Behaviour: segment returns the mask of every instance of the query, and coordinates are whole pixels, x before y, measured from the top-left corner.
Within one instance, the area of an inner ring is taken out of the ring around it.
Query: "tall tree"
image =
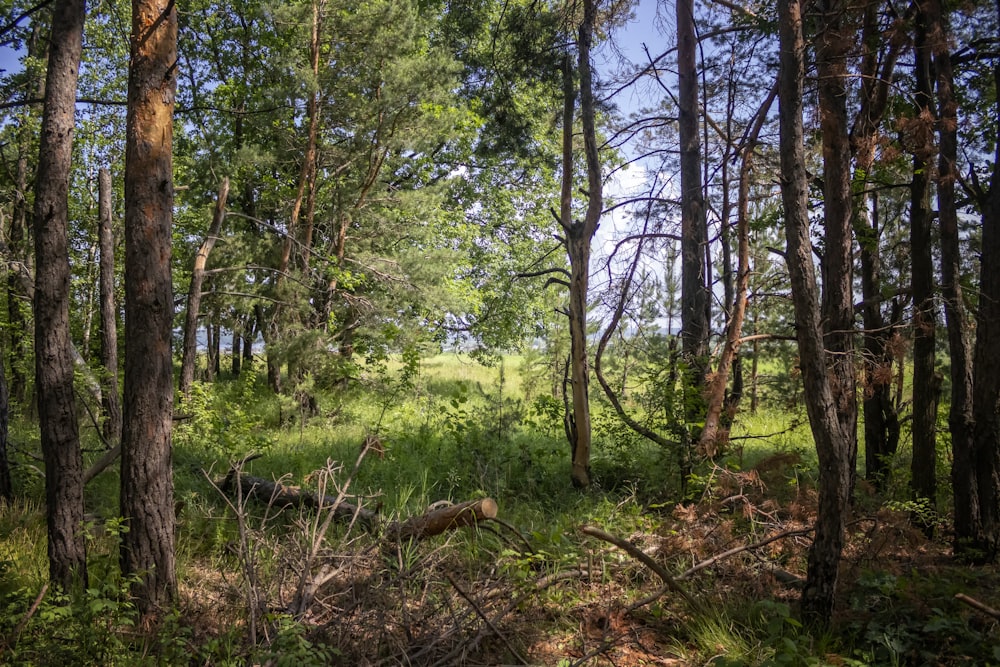
[[[880,13],[884,8],[878,2],[867,3],[863,11],[860,46],[862,51],[860,67],[859,102],[850,137],[854,168],[854,213],[853,226],[858,239],[861,273],[863,336],[863,397],[866,479],[878,488],[884,486],[890,469],[890,458],[897,451],[900,432],[899,419],[891,397],[893,353],[889,346],[900,305],[894,300],[892,315],[888,321],[883,313],[882,228],[880,222],[878,197],[871,187],[881,124],[887,109],[896,63],[908,36],[903,26],[890,14],[888,28],[882,29]]]
[[[950,50],[951,29],[940,0],[926,0],[925,9],[933,38],[932,47],[938,107],[939,152],[936,184],[941,244],[941,280],[949,348],[951,392],[948,418],[952,449],[952,485],[954,498],[955,552],[962,554],[975,537],[979,513],[975,470],[973,460],[973,383],[970,324],[966,310],[961,279],[961,256],[956,195],[958,151],[958,104],[955,94],[954,70]]]
[[[573,67],[571,56],[567,53],[564,66],[563,167],[560,215],[559,219],[566,236],[565,241],[570,261],[569,310],[571,345],[570,373],[572,381],[572,418],[569,431],[571,437],[572,459],[571,480],[575,487],[587,487],[590,483],[591,428],[589,398],[589,368],[587,344],[587,307],[591,246],[603,210],[602,177],[596,134],[592,65],[590,55],[597,12],[594,0],[585,0],[583,17],[578,30],[577,47],[577,65]],[[582,220],[573,220],[574,151],[573,147],[575,99],[574,68],[579,77],[580,111],[587,176],[587,206]]]
[[[146,617],[153,617],[176,597],[171,439],[173,392],[171,342],[173,303],[171,268],[171,228],[173,199],[172,138],[177,59],[177,13],[173,0],[135,0],[133,4],[127,121],[125,180],[125,282],[126,312],[124,401],[120,498],[122,515],[129,527],[121,542],[121,563],[124,574],[138,577],[133,590],[139,610]]]
[[[4,365],[0,360],[0,501],[9,504],[13,501],[13,487],[8,450],[9,409],[10,398]]]
[[[781,0],[778,5],[780,50],[779,105],[781,192],[784,209],[787,248],[786,257],[789,272],[806,406],[819,460],[819,509],[815,538],[809,552],[807,579],[802,595],[803,611],[806,616],[821,623],[828,623],[832,613],[846,516],[850,494],[853,433],[846,433],[839,413],[843,396],[834,386],[836,379],[832,374],[825,346],[810,232],[808,198],[808,178],[805,159],[803,119],[805,64],[805,43],[800,0]],[[842,285],[824,285],[824,289],[843,289]]]
[[[995,141],[992,172],[988,186],[983,186],[977,181],[972,184],[973,193],[982,216],[982,251],[980,263],[980,285],[979,308],[976,319],[976,341],[974,353],[974,397],[973,401],[974,445],[973,463],[976,471],[979,518],[976,537],[970,541],[969,552],[984,560],[994,561],[1000,551],[1000,410],[1000,348],[995,344],[1000,332],[1000,141]],[[994,91],[1000,90],[1000,59],[994,59],[993,69]],[[993,119],[1000,119],[1000,94],[995,94]],[[996,1],[997,20],[1000,27],[1000,0]]]
[[[933,139],[934,115],[932,104],[932,48],[929,33],[933,28],[923,2],[917,2],[914,45],[915,117],[907,121],[905,134],[913,162],[912,178],[910,188],[910,227],[911,293],[913,301],[913,407],[911,485],[915,498],[927,500],[932,507],[936,506],[936,430],[937,404],[941,381],[935,370],[935,340],[936,320],[934,304],[934,264],[932,254],[932,217],[930,194],[935,148]],[[934,529],[931,523],[922,527],[928,534]]]
[[[112,191],[111,173],[103,167],[99,172],[98,194],[99,204],[99,276],[101,331],[101,363],[104,369],[102,396],[104,400],[104,421],[103,432],[106,440],[116,446],[120,444],[122,429],[122,415],[118,381],[118,355],[117,310],[115,295],[114,273],[115,267],[115,251],[111,195]]]
[[[702,156],[699,127],[699,93],[696,55],[698,46],[695,35],[694,0],[677,0],[676,5],[678,81],[678,128],[680,144],[681,246],[681,329],[682,351],[688,370],[685,397],[685,412],[688,423],[697,423],[704,415],[704,406],[701,397],[708,369],[708,344],[710,333],[710,305],[706,260],[708,237],[704,193],[702,187]]]
[[[36,386],[42,450],[46,468],[46,492],[50,580],[68,590],[76,582],[86,583],[86,546],[83,525],[83,499],[82,462],[73,393],[74,361],[69,328],[69,301],[68,198],[77,82],[82,48],[85,7],[84,0],[61,0],[54,5],[36,183],[34,210],[36,271],[34,297]]]
[[[33,140],[37,129],[34,110],[26,103],[18,117],[17,148],[18,154],[14,171],[13,198],[13,207],[8,235],[8,246],[13,260],[19,262],[19,266],[12,265],[8,273],[7,304],[11,334],[10,338],[9,357],[11,373],[10,382],[10,394],[13,400],[20,404],[25,404],[27,384],[26,377],[28,371],[26,359],[31,359],[25,339],[30,329],[30,306],[33,290],[30,284],[31,262],[29,248],[30,243],[31,211],[28,199],[29,177],[29,155],[34,147]],[[25,71],[24,96],[25,100],[45,95],[45,79],[36,62],[43,59],[47,44],[42,37],[44,21],[32,21],[31,31],[25,45],[27,67]]]
[[[207,233],[195,257],[188,294],[184,331],[183,348],[179,390],[184,396],[189,396],[194,379],[197,350],[197,334],[202,290],[208,258],[219,236],[225,216],[229,189],[229,179],[225,176],[220,184],[212,219]],[[234,359],[239,356],[235,343],[239,338],[239,334],[234,332]]]
[[[853,259],[851,161],[847,107],[848,59],[855,31],[850,21],[852,15],[847,0],[823,0],[820,4],[820,32],[816,37],[816,67],[818,78],[818,98],[823,160],[823,191],[824,243],[821,260],[822,284],[821,311],[825,346],[841,433],[846,439],[843,452],[848,458],[837,462],[843,467],[836,474],[846,475],[847,489],[837,489],[849,497],[853,490],[856,456],[857,409],[854,346],[855,328],[853,294]]]

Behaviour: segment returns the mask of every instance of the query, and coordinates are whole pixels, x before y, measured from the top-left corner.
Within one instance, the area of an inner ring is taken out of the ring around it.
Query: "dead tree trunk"
[[[220,233],[226,214],[226,206],[229,190],[229,179],[225,176],[220,184],[212,220],[208,232],[195,257],[188,294],[184,333],[184,340],[179,389],[183,395],[189,396],[194,379],[197,350],[197,332],[202,290],[208,258]]]
[[[115,302],[114,267],[114,241],[112,228],[111,173],[106,169],[100,169],[99,174],[99,226],[100,270],[99,275],[101,334],[101,362],[104,368],[103,396],[104,402],[104,421],[103,430],[105,438],[112,446],[119,444],[122,431],[122,412],[118,386],[118,359],[117,310]]]

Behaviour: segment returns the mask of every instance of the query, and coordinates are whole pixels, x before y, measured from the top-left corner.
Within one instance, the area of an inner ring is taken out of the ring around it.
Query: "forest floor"
[[[1000,581],[994,567],[969,567],[951,557],[947,520],[933,514],[937,532],[932,540],[911,525],[911,514],[927,510],[906,500],[904,456],[895,463],[896,480],[882,496],[860,483],[843,556],[836,611],[831,627],[821,632],[800,624],[797,608],[816,509],[815,462],[801,414],[790,408],[784,388],[779,405],[739,418],[726,455],[697,465],[684,493],[679,488],[675,454],[641,441],[595,400],[595,487],[584,492],[570,488],[559,405],[520,359],[490,370],[450,355],[423,361],[418,379],[404,385],[391,366],[351,396],[310,386],[319,399],[317,412],[306,412],[301,401],[273,397],[254,376],[203,386],[180,409],[175,435],[179,605],[152,634],[139,631],[117,567],[117,476],[112,468],[87,487],[92,587],[78,597],[43,596],[46,567],[41,478],[31,470],[31,427],[17,422],[18,484],[26,500],[0,513],[0,664],[161,665],[687,665],[1000,665],[1000,626],[996,618],[955,598],[961,593],[992,607],[1000,606]],[[274,479],[379,512],[375,527],[336,518],[328,506],[317,510],[225,492],[219,484],[233,464],[262,479]],[[414,541],[395,538],[387,525],[452,503],[489,497],[497,501],[497,518]]]

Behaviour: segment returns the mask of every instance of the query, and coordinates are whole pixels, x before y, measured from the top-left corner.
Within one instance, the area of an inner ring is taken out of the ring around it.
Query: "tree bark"
[[[597,145],[590,54],[597,9],[593,0],[584,0],[584,17],[577,32],[578,60],[576,69],[579,76],[581,121],[587,170],[588,202],[583,221],[574,221],[572,208],[573,186],[573,138],[575,99],[572,62],[568,53],[564,62],[563,163],[560,220],[566,234],[566,243],[570,264],[569,316],[571,341],[572,413],[568,429],[572,453],[571,480],[574,486],[585,489],[590,483],[591,427],[589,397],[589,373],[587,343],[587,300],[589,281],[589,263],[592,240],[597,228],[603,208],[602,177]]]
[[[1000,549],[1000,409],[1000,348],[996,343],[1000,330],[1000,143],[997,143],[994,166],[988,191],[979,191],[977,198],[982,215],[982,251],[980,265],[980,289],[979,308],[976,320],[976,341],[974,353],[974,397],[973,401],[974,441],[973,464],[976,472],[979,519],[976,537],[970,545],[969,554],[976,554],[976,560],[994,561]],[[1000,60],[994,62],[994,82],[1000,87]],[[996,98],[995,118],[1000,118],[1000,97]],[[997,0],[997,14],[1000,21],[1000,0]]]
[[[189,288],[185,321],[183,349],[179,390],[184,396],[189,397],[194,378],[197,352],[197,332],[202,290],[208,258],[220,233],[226,214],[226,206],[229,190],[229,179],[225,176],[220,184],[213,215],[209,229],[196,254]]]
[[[726,331],[726,338],[717,368],[708,384],[708,396],[704,427],[700,436],[698,450],[709,456],[714,456],[718,449],[717,442],[720,430],[722,412],[725,402],[725,392],[730,370],[739,353],[740,342],[747,304],[750,273],[749,228],[749,194],[753,153],[756,147],[757,138],[776,96],[777,88],[773,88],[762,105],[742,150],[737,209],[738,265],[733,305]]]
[[[966,311],[961,283],[961,255],[955,187],[957,176],[958,136],[958,106],[954,92],[954,79],[949,40],[951,30],[939,0],[927,0],[926,10],[932,26],[930,32],[937,37],[932,46],[937,90],[939,151],[937,181],[937,196],[941,242],[941,288],[943,296],[950,357],[950,380],[951,388],[949,423],[952,447],[952,481],[954,504],[954,548],[956,553],[963,554],[978,532],[979,511],[975,469],[973,463],[973,378],[971,362],[970,324]]]
[[[915,498],[928,500],[932,507],[936,507],[936,435],[937,400],[940,389],[940,380],[935,371],[935,340],[936,318],[934,306],[934,266],[932,254],[932,213],[930,205],[930,188],[934,154],[931,67],[931,47],[928,36],[929,24],[922,2],[918,2],[914,48],[915,61],[914,65],[916,118],[910,120],[909,144],[912,154],[913,172],[910,189],[910,231],[911,291],[913,302],[913,382],[911,487]],[[933,532],[933,524],[921,526],[928,536]]]
[[[232,334],[231,372],[234,377],[239,377],[241,372],[242,358],[242,334],[234,327]]]
[[[23,406],[27,398],[27,361],[30,357],[25,346],[26,338],[30,333],[30,311],[34,293],[30,278],[32,271],[30,245],[31,212],[27,197],[29,167],[28,159],[34,137],[33,127],[29,120],[32,112],[30,105],[25,105],[19,120],[21,126],[18,135],[18,157],[15,168],[11,223],[8,240],[8,246],[12,255],[7,278],[7,304],[10,329],[10,342],[9,357],[11,374],[9,396],[18,404]],[[45,47],[41,35],[43,23],[33,22],[30,36],[25,46],[28,57],[43,58]],[[39,75],[33,67],[26,71],[30,81],[26,84],[25,97],[43,97],[45,89],[44,77]]]
[[[881,289],[881,236],[877,194],[869,192],[872,168],[875,162],[878,129],[887,110],[888,95],[898,57],[907,39],[907,32],[899,24],[892,27],[887,41],[879,28],[879,3],[869,3],[864,10],[861,41],[863,50],[861,61],[860,106],[850,134],[851,148],[855,166],[853,176],[855,197],[853,226],[859,242],[863,306],[863,397],[866,479],[878,489],[884,488],[890,471],[890,458],[897,452],[900,426],[898,416],[891,398],[893,353],[887,348],[896,319],[887,323],[882,310]]]
[[[805,76],[805,44],[802,25],[801,7],[798,0],[780,0],[778,7],[780,47],[779,100],[780,159],[782,178],[781,191],[786,223],[787,261],[790,277],[806,406],[819,460],[819,510],[814,541],[809,553],[807,579],[802,595],[803,615],[820,624],[828,623],[832,614],[845,521],[850,495],[851,435],[846,433],[837,409],[844,396],[834,389],[824,342],[810,234],[808,203],[808,178],[805,163],[803,120],[803,87]]]
[[[8,451],[9,402],[10,398],[3,362],[0,360],[0,502],[9,504],[13,502],[14,495]]]
[[[129,529],[122,537],[121,562],[124,575],[137,577],[132,591],[142,617],[154,618],[175,600],[177,588],[174,547],[175,524],[171,454],[173,390],[171,344],[173,301],[170,267],[173,194],[172,167],[172,137],[177,55],[177,9],[171,0],[134,0],[128,97],[125,182],[126,233],[125,237],[126,337],[124,425],[122,443],[120,509]]]
[[[76,92],[86,10],[84,0],[61,0],[54,5],[34,205],[36,273],[34,294],[36,387],[42,451],[45,462],[49,568],[51,581],[65,590],[87,581],[86,546],[83,524],[82,461],[73,393],[74,363],[69,326],[68,200]]]
[[[708,342],[710,334],[710,302],[705,258],[708,245],[707,223],[701,173],[701,148],[699,136],[699,98],[693,0],[677,0],[676,5],[678,80],[678,127],[680,146],[681,246],[681,327],[682,353],[686,366],[685,389],[684,396],[686,419],[690,424],[701,421],[706,413],[702,394],[708,371]]]
[[[821,314],[827,358],[841,431],[847,440],[844,444],[849,460],[842,462],[845,468],[837,472],[848,476],[847,497],[852,493],[856,458],[857,405],[854,348],[855,325],[853,295],[853,255],[851,169],[849,127],[847,117],[847,59],[854,40],[853,29],[847,22],[848,5],[846,0],[824,0],[821,4],[823,14],[821,34],[817,36],[816,45],[820,123],[823,147],[824,248],[821,261],[822,281]]]
[[[103,397],[104,418],[103,431],[105,439],[114,446],[120,443],[122,430],[122,411],[118,385],[118,358],[117,309],[115,301],[114,268],[115,257],[114,240],[112,227],[111,174],[107,169],[100,169],[99,174],[99,226],[100,270],[99,275],[101,334],[101,362],[104,368]]]

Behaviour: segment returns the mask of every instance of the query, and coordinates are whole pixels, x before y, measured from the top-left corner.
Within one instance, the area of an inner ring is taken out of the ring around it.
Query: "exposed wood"
[[[340,499],[336,495],[320,494],[292,485],[246,474],[238,474],[234,468],[217,486],[223,493],[235,493],[237,480],[242,494],[277,507],[288,507],[331,510],[334,514],[334,519],[342,523],[359,523],[368,530],[375,530],[379,527],[378,512]],[[478,522],[497,518],[498,504],[492,498],[482,498],[432,509],[423,514],[387,524],[382,534],[389,540],[419,540],[438,535],[453,529],[474,525]]]
[[[996,619],[1000,619],[1000,610],[995,609],[978,600],[975,599],[962,593],[957,593],[954,598],[983,613]]]
[[[430,511],[422,515],[410,518],[402,522],[395,522],[387,527],[385,535],[391,539],[405,540],[410,539],[417,540],[437,535],[455,528],[474,525],[478,522],[497,517],[498,505],[492,498],[483,498],[451,505]]]
[[[620,548],[652,570],[668,588],[679,595],[695,610],[700,609],[700,603],[686,591],[666,569],[647,554],[637,547],[624,539],[613,535],[603,530],[593,526],[582,526],[579,531],[585,534],[610,543]]]

